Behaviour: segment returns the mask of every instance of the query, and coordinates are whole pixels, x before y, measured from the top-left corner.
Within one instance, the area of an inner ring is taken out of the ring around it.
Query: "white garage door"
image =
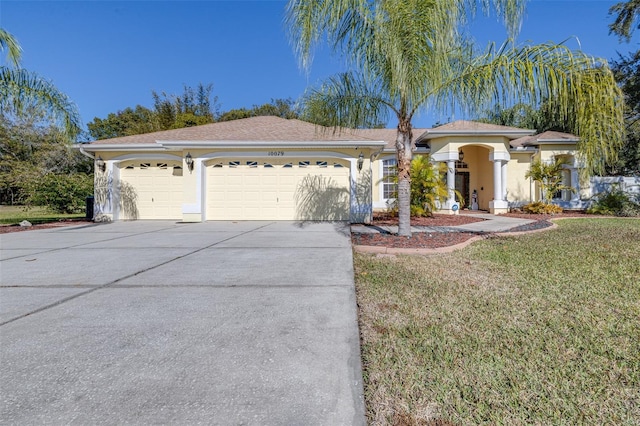
[[[350,191],[348,163],[331,159],[323,160],[297,159],[288,159],[259,160],[255,161],[238,159],[219,161],[214,161],[207,166],[207,220],[349,220]]]
[[[150,162],[126,162],[121,165],[120,178],[123,183],[121,194],[123,207],[121,213],[123,219],[182,219],[182,211],[183,186],[182,179],[182,165],[180,161],[152,161]],[[128,195],[133,192],[134,196]]]

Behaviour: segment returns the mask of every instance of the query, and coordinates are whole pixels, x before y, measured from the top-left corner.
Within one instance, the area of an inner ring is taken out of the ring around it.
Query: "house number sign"
[[[273,156],[277,157],[286,155],[285,154],[284,151],[268,151],[268,156]]]

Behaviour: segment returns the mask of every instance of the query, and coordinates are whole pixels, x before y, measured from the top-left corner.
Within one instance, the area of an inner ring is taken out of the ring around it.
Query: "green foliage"
[[[300,118],[293,100],[289,98],[290,99],[271,99],[271,102],[260,105],[254,105],[251,109],[243,108],[230,110],[223,113],[219,116],[217,121],[227,121],[258,116],[274,116],[287,119],[293,119]],[[308,120],[306,121],[316,122],[312,120]]]
[[[562,190],[576,191],[571,187],[562,184],[562,178],[563,166],[569,163],[567,157],[557,156],[552,163],[546,163],[539,160],[531,164],[530,170],[525,174],[525,178],[530,178],[539,183],[543,196],[547,204],[551,204],[554,194]]]
[[[155,112],[138,104],[135,109],[127,108],[116,113],[111,113],[104,119],[95,117],[93,121],[87,124],[88,132],[92,139],[98,140],[138,134],[148,133],[161,130],[156,118]]]
[[[43,116],[45,122],[54,123],[65,132],[65,136],[72,140],[78,136],[81,130],[81,119],[76,106],[65,94],[61,92],[49,81],[35,73],[18,67],[21,53],[21,49],[16,39],[4,30],[0,28],[0,50],[8,49],[8,59],[16,68],[5,66],[0,66],[0,114],[5,115],[9,114],[21,117],[27,116],[34,111]]]
[[[45,206],[55,212],[62,213],[78,213],[84,211],[86,204],[86,197],[93,193],[93,176],[82,173],[77,173],[70,175],[49,173],[36,179],[31,180],[26,184],[28,196],[25,201],[26,205],[31,206]]]
[[[546,100],[541,103],[539,109],[528,104],[521,103],[511,107],[505,108],[500,105],[496,105],[493,109],[487,112],[485,117],[478,120],[479,121],[501,125],[535,130],[539,133],[551,130],[556,131],[575,134],[578,132],[576,120],[574,116],[566,116],[559,107],[560,105],[551,100]]]
[[[553,204],[547,203],[540,201],[523,205],[522,209],[525,213],[534,214],[555,214],[562,213],[563,209],[559,206]]]
[[[640,175],[640,50],[628,56],[620,56],[618,60],[613,62],[612,67],[615,77],[621,87],[625,97],[625,126],[626,132],[624,144],[620,150],[618,161],[607,168],[607,174],[612,175]]]
[[[32,112],[27,116],[12,120],[0,115],[0,203],[7,204],[19,204],[27,201],[31,182],[37,181],[42,175],[50,173],[57,174],[92,173],[92,162],[78,151],[72,148],[64,132],[54,126],[43,124],[39,114]]]
[[[634,25],[636,22],[640,13],[640,0],[630,0],[614,4],[609,10],[609,15],[616,15],[614,22],[609,25],[610,33],[617,34],[620,40],[629,42],[634,29]]]
[[[104,119],[96,117],[87,126],[89,135],[96,140],[141,134],[164,130],[174,129],[213,123],[218,108],[217,97],[212,97],[211,93],[213,88],[212,84],[204,85],[200,82],[195,89],[186,85],[182,94],[178,95],[170,95],[164,92],[158,93],[152,90],[152,96],[154,103],[153,109],[138,105],[133,109],[129,107],[116,113],[111,113]]]
[[[437,207],[438,202],[448,199],[448,190],[446,182],[447,166],[445,163],[439,163],[435,165],[430,162],[429,155],[422,155],[414,157],[411,164],[411,217],[421,217],[432,216]],[[390,211],[395,214],[398,210],[397,201],[390,205]],[[462,197],[456,190],[457,199],[462,199]]]
[[[640,200],[635,201],[632,196],[625,192],[617,185],[613,185],[611,190],[596,195],[593,200],[594,202],[587,210],[588,214],[608,215],[626,217],[631,217],[640,216]]]

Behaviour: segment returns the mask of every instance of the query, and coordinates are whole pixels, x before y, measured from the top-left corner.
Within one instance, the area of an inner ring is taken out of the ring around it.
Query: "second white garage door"
[[[346,163],[334,160],[326,160],[292,159],[288,158],[269,160],[234,160],[214,161],[207,166],[207,220],[349,220],[350,190],[349,168]]]

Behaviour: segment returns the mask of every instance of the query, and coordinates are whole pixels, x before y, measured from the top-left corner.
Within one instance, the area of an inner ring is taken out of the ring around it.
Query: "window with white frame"
[[[382,161],[382,199],[391,199],[396,197],[397,189],[397,181],[396,177],[397,173],[397,163],[395,159],[387,159]]]

